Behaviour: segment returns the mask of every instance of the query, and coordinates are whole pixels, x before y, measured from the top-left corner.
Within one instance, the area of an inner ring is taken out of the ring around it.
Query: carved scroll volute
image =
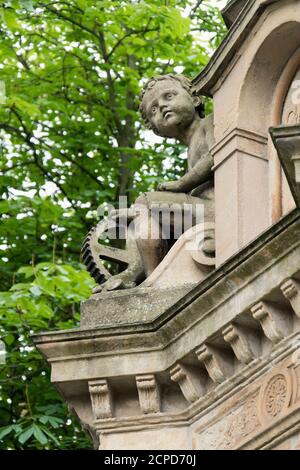
[[[159,389],[158,384],[156,378],[154,374],[148,374],[146,375],[140,375],[136,377],[136,381],[139,398],[139,401],[142,413],[146,414],[155,413],[159,413],[161,407]]]
[[[186,231],[185,236],[188,240],[188,249],[191,255],[193,260],[198,264],[202,266],[215,266],[216,261],[215,256],[215,224],[211,222],[204,222],[206,223],[197,225],[187,232]],[[204,243],[208,247],[210,247],[208,251],[203,249]]]
[[[281,311],[278,307],[268,302],[262,301],[252,307],[251,310],[253,317],[258,321],[259,321],[266,337],[270,339],[274,343],[281,341],[285,337],[289,335],[291,330],[290,319],[286,311]]]
[[[223,330],[223,336],[225,341],[230,344],[236,357],[241,363],[246,364],[250,363],[256,356],[254,349],[245,333],[242,328],[237,326],[231,323],[227,328]]]
[[[198,348],[195,352],[197,357],[199,361],[203,363],[211,379],[216,383],[222,383],[230,373],[220,353],[217,352],[216,349],[211,346],[205,344]]]
[[[300,317],[300,283],[297,281],[293,279],[288,279],[288,280],[284,282],[281,286],[281,290],[286,298],[288,299],[290,303],[295,314],[299,317]]]
[[[185,366],[181,364],[177,364],[176,366],[171,369],[170,373],[171,379],[179,384],[182,393],[188,402],[192,403],[196,401],[203,395],[204,391],[200,381],[198,377],[190,370]]]
[[[113,417],[113,413],[112,398],[108,383],[106,379],[100,379],[102,380],[90,381],[89,384],[89,390],[91,399],[93,414],[95,420],[100,419],[104,419]]]

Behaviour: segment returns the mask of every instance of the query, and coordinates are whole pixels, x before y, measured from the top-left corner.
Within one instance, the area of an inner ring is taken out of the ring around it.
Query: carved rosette
[[[260,399],[260,413],[262,421],[268,421],[276,419],[286,413],[292,397],[292,381],[290,375],[288,371],[280,371],[270,377],[263,387],[261,388]]]
[[[279,374],[272,378],[268,384],[265,393],[265,407],[266,411],[270,416],[275,417],[283,411],[287,398],[288,393],[288,389],[287,382],[283,374]]]

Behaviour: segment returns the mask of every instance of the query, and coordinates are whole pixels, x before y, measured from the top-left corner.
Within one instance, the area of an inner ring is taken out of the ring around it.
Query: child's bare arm
[[[165,182],[160,184],[157,189],[160,191],[165,191],[180,192],[187,193],[194,189],[198,186],[211,178],[213,173],[212,171],[213,163],[212,155],[208,152],[200,159],[195,166],[182,177],[176,181]]]

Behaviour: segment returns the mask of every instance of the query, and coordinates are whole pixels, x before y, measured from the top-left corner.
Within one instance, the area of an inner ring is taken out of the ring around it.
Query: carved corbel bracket
[[[143,414],[158,413],[160,412],[160,400],[159,389],[156,378],[154,374],[148,374],[146,375],[142,375],[136,376],[136,382],[138,391],[140,407]]]
[[[300,317],[300,283],[293,279],[288,279],[288,280],[284,282],[281,286],[281,290],[286,298],[288,299],[290,303],[295,314],[299,317]]]
[[[290,333],[290,320],[287,316],[286,313],[268,302],[263,301],[259,302],[251,308],[251,312],[254,318],[255,319],[260,322],[265,335],[269,339],[274,343],[276,343],[280,341]]]
[[[234,324],[230,324],[227,328],[224,329],[222,333],[225,341],[230,344],[236,357],[241,363],[246,364],[250,363],[256,356],[251,345],[249,340],[246,335],[241,328]]]
[[[106,379],[101,379],[94,381],[89,381],[89,390],[91,399],[93,414],[95,420],[100,419],[112,418],[113,416],[112,396],[109,387],[108,383]]]
[[[198,348],[195,352],[199,361],[203,363],[211,379],[216,383],[222,383],[226,378],[226,368],[223,360],[220,353],[216,351],[216,349],[211,346],[205,344]]]
[[[190,371],[187,367],[181,364],[178,364],[172,368],[170,372],[171,380],[178,383],[183,394],[186,399],[190,404],[196,401],[203,395],[204,391],[201,385],[199,378],[196,377],[194,373]]]

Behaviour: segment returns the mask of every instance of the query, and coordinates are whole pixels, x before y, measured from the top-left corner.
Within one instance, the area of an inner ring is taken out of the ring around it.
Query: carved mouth
[[[173,112],[169,110],[165,110],[167,111],[164,111],[163,116],[165,119],[169,119],[167,118],[170,117],[173,113]]]

